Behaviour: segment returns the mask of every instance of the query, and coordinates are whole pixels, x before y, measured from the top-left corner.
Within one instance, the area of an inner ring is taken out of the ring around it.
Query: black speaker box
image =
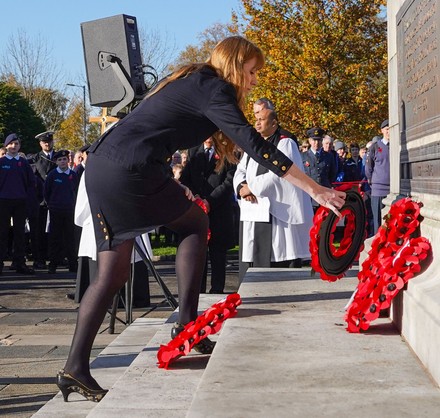
[[[112,107],[121,102],[125,95],[125,90],[120,79],[115,72],[107,57],[114,56],[121,65],[122,70],[135,93],[135,98],[142,98],[147,89],[145,83],[142,68],[142,62],[136,18],[132,16],[122,14],[114,16],[87,22],[81,23],[81,29],[90,102],[91,106]]]

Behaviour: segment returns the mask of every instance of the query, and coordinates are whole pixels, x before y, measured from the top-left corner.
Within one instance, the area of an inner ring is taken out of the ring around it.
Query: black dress
[[[192,204],[185,195],[181,186],[171,178],[169,167],[172,154],[178,149],[190,148],[200,144],[220,129],[250,156],[279,176],[283,176],[293,163],[273,145],[264,140],[248,122],[238,106],[234,87],[218,77],[211,68],[205,67],[200,71],[172,82],[153,96],[142,101],[130,114],[120,121],[89,148],[86,175],[86,185],[93,217],[98,251],[107,250],[156,226],[167,224],[185,213]]]

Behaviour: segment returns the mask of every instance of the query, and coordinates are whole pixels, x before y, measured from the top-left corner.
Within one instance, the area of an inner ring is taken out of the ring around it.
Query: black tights
[[[94,340],[116,293],[122,288],[129,276],[130,262],[133,245],[133,240],[128,240],[109,251],[103,251],[98,254],[98,272],[97,279],[92,282],[82,298],[79,310],[75,332],[67,361],[64,370],[78,379],[91,388],[99,388],[99,384],[91,377],[89,367],[90,355]],[[183,216],[164,226],[179,234],[181,240],[176,257],[176,273],[178,284],[179,306],[179,322],[185,324],[197,318],[198,299],[206,255],[208,218],[198,206],[194,204]]]

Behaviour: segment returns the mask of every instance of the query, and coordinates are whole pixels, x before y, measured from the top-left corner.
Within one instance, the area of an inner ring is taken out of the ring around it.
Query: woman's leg
[[[180,242],[176,256],[176,273],[178,284],[179,314],[179,323],[186,324],[197,317],[198,302],[207,251],[208,216],[194,203],[189,210],[183,215],[174,221],[165,226],[178,234],[179,234]]]
[[[120,290],[127,280],[129,276],[130,261],[133,245],[133,240],[128,240],[109,251],[103,251],[98,254],[98,274],[96,279],[90,284],[81,301],[74,335],[68,358],[64,369],[66,373],[70,374],[90,388],[99,388],[99,386],[91,376],[89,367],[90,355],[94,340],[116,293]]]

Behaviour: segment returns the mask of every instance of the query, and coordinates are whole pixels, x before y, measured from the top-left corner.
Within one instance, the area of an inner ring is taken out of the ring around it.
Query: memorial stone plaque
[[[408,194],[419,192],[434,194],[440,194],[440,141],[423,145],[424,141],[419,141],[419,146],[408,146],[411,142],[429,135],[440,132],[440,56],[439,45],[440,23],[440,0],[407,0],[401,8],[397,16],[397,47],[399,91],[401,140],[401,193]]]

